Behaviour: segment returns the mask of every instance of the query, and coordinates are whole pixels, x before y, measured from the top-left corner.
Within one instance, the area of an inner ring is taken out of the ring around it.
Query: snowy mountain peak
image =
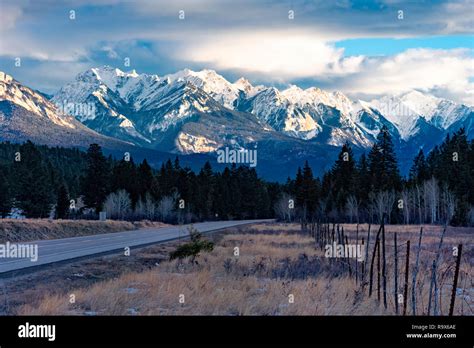
[[[305,92],[299,87],[295,85],[291,85],[290,87],[282,91],[282,95],[289,99],[290,101],[295,102],[296,102],[302,99],[302,97]]]
[[[376,111],[376,107],[372,104],[369,102],[358,99],[354,102],[353,106],[355,110],[362,110],[371,111],[375,109]]]
[[[196,75],[201,77],[204,78],[209,78],[225,79],[214,70],[210,69],[204,69],[195,73]]]
[[[84,72],[80,73],[76,76],[76,81],[90,83],[102,83],[112,88],[121,80],[131,78],[137,78],[141,76],[134,70],[129,72],[125,72],[117,68],[114,68],[107,65],[103,66],[89,69]]]
[[[419,131],[419,126],[421,118],[425,123],[441,130],[446,130],[455,123],[462,122],[473,113],[473,108],[445,99],[439,98],[432,95],[415,90],[392,96],[385,96],[379,99],[371,101],[372,103],[390,122],[394,124],[401,134],[402,139],[407,140],[416,135]]]
[[[262,85],[254,86],[246,79],[242,77],[233,83],[233,84],[238,90],[243,91],[246,97],[248,98],[252,97],[266,88],[266,87]]]
[[[197,72],[189,69],[185,69],[173,74],[166,75],[165,78],[169,78],[173,82],[184,81],[188,82],[201,89],[213,97],[218,102],[228,108],[232,109],[234,101],[239,97],[239,89],[233,84],[228,81],[214,70],[206,69]]]
[[[438,106],[441,100],[441,99],[435,97],[431,95],[425,94],[415,90],[408,92],[399,96],[398,97],[402,103],[403,103],[418,114],[426,116],[431,116]]]
[[[69,117],[63,117],[62,112],[51,102],[39,93],[23,85],[11,76],[3,72],[0,72],[0,101],[8,101],[23,108],[28,111],[40,117],[48,118],[52,122],[57,125],[64,126],[70,128],[75,128],[75,126]]]
[[[234,82],[234,86],[243,91],[246,92],[250,91],[253,87],[251,83],[246,79],[243,76],[236,81]]]
[[[310,87],[305,90],[307,93],[316,94],[320,94],[324,92],[324,91],[317,87],[313,87],[315,86],[311,87]]]
[[[0,82],[9,83],[13,80],[12,76],[9,75],[1,71],[0,72]]]
[[[111,148],[133,145],[131,143],[127,144],[116,139],[109,138],[92,130],[84,125],[70,114],[71,109],[78,109],[88,105],[80,105],[63,101],[56,103],[46,98],[43,94],[24,85],[9,75],[0,71],[0,141],[6,140],[16,142],[30,140],[39,144],[46,144],[56,146],[75,146],[85,147],[92,143],[96,143]]]
[[[173,81],[180,80],[192,80],[193,78],[197,78],[203,81],[219,80],[223,80],[229,82],[226,80],[214,70],[210,69],[204,69],[200,71],[194,71],[190,69],[186,68],[180,71],[170,74],[164,76],[169,78]]]
[[[128,73],[127,74],[128,76],[133,77],[137,77],[139,76],[135,69],[133,69]]]

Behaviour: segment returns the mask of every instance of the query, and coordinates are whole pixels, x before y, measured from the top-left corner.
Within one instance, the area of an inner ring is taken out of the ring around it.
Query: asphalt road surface
[[[82,258],[121,250],[124,251],[126,247],[130,248],[154,244],[179,238],[183,238],[189,235],[187,228],[191,225],[182,225],[152,229],[146,229],[102,234],[59,239],[16,243],[19,244],[38,245],[38,254],[37,261],[33,261],[29,258],[0,258],[0,277],[26,270],[31,271],[33,267],[38,267],[54,263],[67,261],[78,258]],[[274,220],[242,220],[238,221],[221,221],[197,223],[192,225],[198,230],[203,233],[254,223],[265,222],[269,222]]]

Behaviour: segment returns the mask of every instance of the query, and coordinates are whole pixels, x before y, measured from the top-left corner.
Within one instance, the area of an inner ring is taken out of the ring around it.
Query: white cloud
[[[253,75],[271,81],[288,82],[303,78],[324,84],[325,88],[338,89],[351,94],[377,95],[399,93],[415,89],[431,92],[444,93],[451,98],[470,105],[474,105],[473,96],[474,84],[468,80],[474,76],[474,59],[469,49],[410,49],[396,55],[375,57],[359,56],[344,57],[344,49],[337,48],[312,31],[282,31],[243,33],[223,33],[214,36],[201,37],[193,43],[178,51],[179,55],[197,63],[220,70],[237,70],[243,75]]]
[[[39,64],[34,64],[34,66],[29,66],[26,64],[20,68],[16,68],[9,71],[14,77],[17,80],[29,87],[33,88],[37,88],[43,92],[50,93],[56,93],[60,86],[61,86],[72,81],[73,77],[89,68],[89,63],[72,62],[44,61]]]
[[[22,16],[22,11],[21,7],[12,5],[13,4],[7,4],[2,2],[1,4],[0,2],[0,10],[2,14],[1,16],[0,25],[0,34],[1,34],[6,31],[13,28],[18,19]]]
[[[13,5],[0,0],[0,58],[7,58],[6,62],[12,62],[11,57],[32,58],[47,67],[71,64],[75,69],[65,69],[63,78],[56,77],[58,81],[74,77],[66,75],[75,71],[78,63],[88,61],[90,66],[99,64],[97,50],[109,59],[133,55],[134,61],[146,66],[161,64],[167,68],[196,66],[233,71],[249,77],[258,77],[259,82],[292,82],[299,79],[313,80],[315,85],[330,89],[339,89],[354,95],[396,93],[412,89],[432,91],[473,105],[474,87],[472,81],[474,64],[472,54],[465,50],[444,50],[412,49],[389,57],[344,56],[344,50],[334,46],[333,42],[347,38],[428,36],[432,34],[473,33],[472,0],[459,0],[437,3],[428,7],[424,4],[403,2],[407,20],[401,22],[396,19],[394,9],[398,8],[398,0],[386,0],[379,9],[362,9],[354,2],[343,0],[336,3],[299,1],[292,3],[297,15],[292,23],[287,18],[288,4],[270,0],[256,2],[252,0],[233,1],[229,0],[177,0],[171,4],[164,0],[132,2],[128,0],[71,0],[68,7],[51,0],[34,1],[19,0]],[[66,21],[68,8],[77,8],[78,16],[77,21]],[[186,9],[186,21],[177,20],[177,10]],[[94,5],[107,11],[106,21],[97,9],[89,11]],[[132,43],[145,40],[151,47],[142,48]],[[31,69],[30,74],[40,74]]]
[[[317,35],[310,32],[296,31],[273,31],[271,32],[253,32],[225,33],[213,37],[201,38],[183,48],[184,53],[179,50],[178,54],[194,62],[213,65],[217,69],[232,69],[271,75],[277,75],[281,78],[297,78],[330,72],[335,73],[342,72],[346,69],[351,70],[357,69],[357,57],[346,61],[343,60],[343,49],[337,48],[321,39]]]
[[[70,37],[69,40],[62,40],[58,45],[58,41],[54,40],[38,40],[30,35],[19,32],[14,36],[7,35],[1,38],[1,52],[0,56],[18,57],[25,58],[31,58],[42,61],[76,62],[80,58],[87,56],[87,47],[77,44],[77,41]]]
[[[107,53],[107,57],[113,59],[118,59],[119,57],[118,53],[114,50],[114,48],[109,45],[106,45],[102,47],[102,51],[106,52]]]
[[[474,105],[473,95],[474,85],[469,78],[474,76],[474,59],[470,51],[466,49],[438,50],[432,49],[411,49],[396,55],[387,57],[367,58],[361,64],[359,72],[355,74],[350,74],[339,82],[341,88],[348,92],[378,95],[390,93],[398,93],[414,89],[430,92],[444,92],[442,96],[451,98],[470,105]]]
[[[473,15],[474,11],[474,2],[471,0],[459,0],[445,3],[442,8],[440,12],[439,21],[444,23],[444,28],[443,32],[448,34],[453,33],[462,33],[467,31],[472,32],[474,25],[474,19]]]

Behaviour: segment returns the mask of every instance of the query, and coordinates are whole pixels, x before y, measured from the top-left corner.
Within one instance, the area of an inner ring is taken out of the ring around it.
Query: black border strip
[[[420,346],[433,346],[440,345],[472,347],[473,337],[474,317],[438,317],[366,316],[322,316],[272,317],[170,316],[145,316],[141,317],[125,316],[90,317],[68,316],[22,316],[20,317],[0,317],[0,347],[5,347],[31,345],[35,346],[84,345],[98,344],[102,346],[112,344],[124,344],[134,346],[142,346],[147,344],[166,345],[182,344],[193,347],[200,344],[228,345],[233,344],[283,344],[292,346],[304,344],[319,345],[374,345],[381,346],[406,344]],[[18,326],[27,323],[41,325],[56,325],[56,340],[50,343],[46,338],[18,338]],[[407,333],[455,333],[457,338],[418,338],[414,339],[406,338]],[[412,325],[435,325],[430,329],[422,330],[413,328]],[[455,329],[441,328],[437,325],[455,325]]]

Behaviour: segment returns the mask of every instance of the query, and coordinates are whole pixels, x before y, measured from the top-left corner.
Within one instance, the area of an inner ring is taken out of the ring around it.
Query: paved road
[[[21,243],[18,244],[38,244],[38,259],[35,263],[28,258],[0,258],[0,277],[18,271],[33,267],[37,267],[57,262],[61,262],[73,259],[120,250],[123,251],[125,247],[134,247],[163,242],[183,237],[188,236],[187,225],[183,225],[153,229],[146,229],[77,237]],[[197,223],[192,225],[202,233],[209,232],[242,225],[259,222],[268,222],[274,220],[242,220],[238,221],[224,221]]]

